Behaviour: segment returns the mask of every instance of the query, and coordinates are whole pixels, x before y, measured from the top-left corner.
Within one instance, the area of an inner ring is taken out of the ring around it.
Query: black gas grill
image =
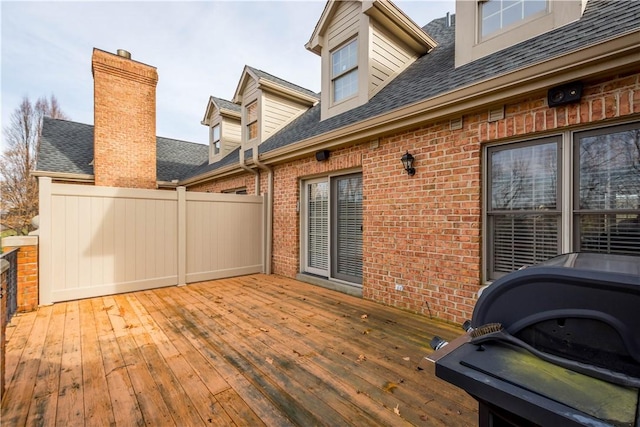
[[[435,337],[432,346],[437,350],[426,359],[435,362],[435,375],[469,392],[479,403],[479,426],[640,426],[639,400],[640,378],[640,257],[617,255],[581,253],[562,255],[544,263],[509,274],[484,289],[476,304],[470,324],[465,325],[466,334],[447,344]]]

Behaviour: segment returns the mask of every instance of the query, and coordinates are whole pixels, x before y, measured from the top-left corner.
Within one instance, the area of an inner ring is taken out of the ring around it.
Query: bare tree
[[[28,97],[24,97],[21,103],[11,114],[8,126],[3,129],[7,148],[0,156],[0,212],[1,210],[0,223],[3,228],[13,230],[18,234],[26,234],[32,230],[31,219],[38,214],[38,192],[36,179],[30,173],[35,170],[39,148],[43,117],[48,116],[54,118],[67,119],[67,116],[63,113],[55,96],[51,95],[49,99],[41,97],[33,105]]]

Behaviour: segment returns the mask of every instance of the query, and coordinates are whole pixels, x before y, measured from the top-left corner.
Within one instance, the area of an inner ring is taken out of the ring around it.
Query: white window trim
[[[330,73],[330,95],[331,105],[339,105],[355,98],[359,95],[360,78],[359,61],[360,57],[359,54],[361,47],[357,36],[355,36],[342,43],[331,51],[329,55],[330,61],[329,67]],[[356,43],[356,62],[350,69],[345,70],[334,76],[333,73],[333,57],[335,53],[347,47],[352,43]],[[341,78],[354,71],[356,71],[357,83],[356,89],[354,93],[337,101],[335,99],[335,82]]]

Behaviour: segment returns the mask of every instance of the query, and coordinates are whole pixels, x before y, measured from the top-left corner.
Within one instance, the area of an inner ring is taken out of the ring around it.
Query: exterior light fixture
[[[404,169],[407,173],[409,176],[413,176],[415,173],[415,169],[413,166],[414,161],[414,157],[407,151],[402,157],[401,160],[403,164]]]
[[[317,161],[319,161],[319,162],[328,160],[330,155],[330,151],[328,150],[323,150],[316,152],[315,156]]]

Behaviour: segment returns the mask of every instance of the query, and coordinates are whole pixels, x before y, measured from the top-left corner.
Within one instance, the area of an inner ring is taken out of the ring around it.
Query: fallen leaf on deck
[[[272,364],[273,364],[273,359],[268,357],[265,359],[267,363]]]
[[[364,334],[369,334],[371,330],[372,329],[368,329],[366,330],[365,330],[361,333]]]
[[[360,316],[362,320],[363,319],[367,319],[368,317],[368,315],[366,314],[364,314]]]
[[[408,361],[410,361],[410,357],[403,357],[403,360]]]
[[[399,416],[400,416],[399,405],[398,403],[394,409],[394,413]]]
[[[270,331],[267,329],[262,327],[258,328],[260,329],[260,331],[266,332]]]
[[[366,356],[362,354],[361,353],[358,357],[357,362],[361,362],[366,360]]]
[[[396,384],[392,382],[388,381],[383,385],[383,389],[384,391],[393,393],[396,388],[398,387],[397,384]]]

